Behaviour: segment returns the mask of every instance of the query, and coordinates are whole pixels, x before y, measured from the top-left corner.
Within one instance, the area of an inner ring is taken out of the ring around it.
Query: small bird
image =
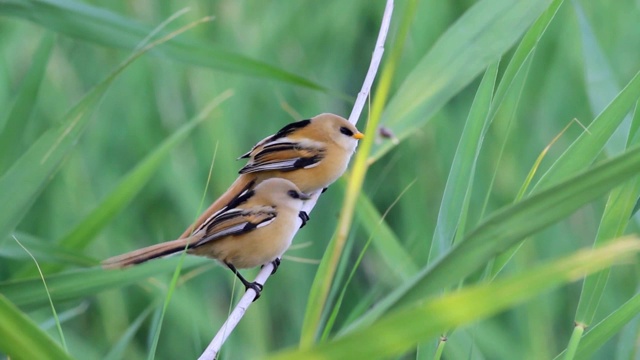
[[[240,193],[222,209],[208,218],[196,230],[193,235],[186,238],[165,242],[140,249],[105,260],[102,264],[106,269],[121,268],[142,263],[149,260],[184,251],[191,254],[212,258],[217,260],[233,271],[247,289],[251,288],[255,290],[258,299],[263,286],[256,282],[249,282],[238,272],[238,268],[251,268],[272,262],[276,271],[282,255],[290,245],[293,238],[298,229],[297,218],[301,218],[304,224],[309,216],[302,210],[303,202],[309,199],[309,195],[301,192],[295,184],[288,180],[280,178],[270,178]]]
[[[325,113],[312,118],[291,123],[285,126],[276,133],[267,137],[259,142],[249,151],[238,159],[248,159],[247,164],[239,171],[240,175],[227,191],[216,200],[180,237],[185,238],[190,236],[194,230],[199,228],[203,222],[226,205],[240,193],[270,178],[277,177],[291,180],[303,193],[310,194],[325,189],[344,173],[360,139],[365,137],[352,123],[337,115]]]

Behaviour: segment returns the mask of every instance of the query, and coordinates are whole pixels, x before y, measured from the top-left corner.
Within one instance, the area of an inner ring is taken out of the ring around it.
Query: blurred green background
[[[0,163],[1,185],[0,292],[57,342],[61,340],[33,260],[16,242],[13,235],[36,257],[46,279],[53,281],[52,296],[69,353],[76,359],[145,358],[158,331],[157,359],[185,359],[197,357],[222,323],[234,302],[243,292],[229,271],[206,261],[187,259],[159,329],[158,324],[177,259],[160,261],[135,274],[100,271],[98,261],[120,253],[177,237],[234,179],[243,162],[234,160],[254,144],[289,122],[328,112],[347,117],[367,70],[384,8],[383,1],[271,1],[103,2],[10,0],[0,2]],[[322,324],[343,288],[345,292],[331,338],[405,280],[386,259],[380,216],[387,211],[385,228],[418,270],[449,250],[431,246],[440,213],[452,204],[442,201],[456,152],[475,166],[465,210],[466,224],[448,225],[462,236],[499,209],[521,200],[517,195],[532,168],[537,169],[532,185],[585,130],[574,122],[552,146],[538,169],[534,163],[542,151],[574,118],[587,127],[640,69],[640,3],[632,0],[552,2],[560,7],[533,50],[486,130],[477,159],[457,149],[485,68],[499,59],[498,86],[523,36],[551,1],[530,1],[526,6],[514,1],[397,1],[382,68],[396,70],[389,86],[389,107],[381,114],[370,114],[398,138],[398,143],[369,130],[366,134],[374,143],[362,192],[373,208],[358,203]],[[225,345],[221,357],[228,359],[257,358],[299,344],[312,281],[341,215],[347,175],[325,192],[276,273]],[[547,291],[543,289],[527,300],[456,332],[457,326],[444,326],[448,336],[444,359],[550,359],[568,346],[583,282],[575,282]],[[601,226],[607,195],[597,195],[597,200],[535,231],[498,277],[522,274],[535,265],[574,254],[578,249],[592,246]],[[604,319],[637,292],[639,267],[630,264],[613,268],[592,321]],[[635,357],[638,328],[636,319],[622,323],[588,355],[601,359],[627,359]],[[205,16],[214,17],[146,53],[93,93],[89,92],[118,68],[153,29],[178,12],[179,16],[153,36],[151,42]],[[434,358],[438,336],[424,335],[420,346],[401,347],[391,352],[395,358]],[[605,152],[596,151],[598,162],[622,153],[637,127],[611,135]],[[619,218],[618,235],[638,231],[638,215],[627,221],[638,193],[634,182]],[[447,291],[482,278],[487,267],[464,269],[457,281],[442,287]],[[374,240],[347,286],[345,280],[370,236]],[[25,157],[50,130],[54,135],[33,158]],[[369,115],[368,105],[357,125],[363,132]],[[50,156],[60,156],[48,171],[42,167]],[[86,102],[71,110],[92,93],[96,102]],[[415,329],[431,320],[415,318]],[[630,105],[639,98],[630,92]],[[337,357],[357,356],[347,351]],[[397,62],[387,61],[396,52]]]

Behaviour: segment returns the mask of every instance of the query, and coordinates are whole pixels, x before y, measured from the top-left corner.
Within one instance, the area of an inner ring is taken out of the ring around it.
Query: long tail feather
[[[103,261],[102,264],[103,268],[108,269],[115,269],[135,265],[153,259],[161,257],[183,251],[190,243],[199,239],[199,237],[192,237],[165,242],[143,248],[116,256]]]

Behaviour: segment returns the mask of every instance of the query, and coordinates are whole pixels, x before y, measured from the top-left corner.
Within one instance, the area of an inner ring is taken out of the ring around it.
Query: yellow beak
[[[364,133],[358,132],[352,136],[356,139],[359,140],[365,137]]]

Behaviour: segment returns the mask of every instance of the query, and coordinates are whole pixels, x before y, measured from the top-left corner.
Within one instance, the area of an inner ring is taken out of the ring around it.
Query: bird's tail
[[[244,174],[239,176],[229,188],[217,200],[212,203],[208,209],[201,214],[197,220],[180,235],[179,239],[187,238],[205,221],[211,216],[223,208],[244,191],[253,186],[258,185],[254,182],[256,179],[256,174]]]
[[[169,241],[146,247],[113,257],[103,261],[102,264],[103,268],[108,269],[113,269],[122,268],[142,263],[149,260],[180,252],[186,249],[190,243],[197,241],[200,238],[197,236],[187,238]]]

